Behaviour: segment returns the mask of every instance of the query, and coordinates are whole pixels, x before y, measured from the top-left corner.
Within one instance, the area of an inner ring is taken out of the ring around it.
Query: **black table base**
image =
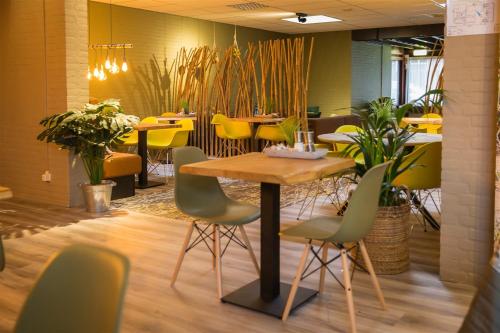
[[[158,186],[165,185],[165,182],[157,181],[155,181],[147,180],[147,183],[143,184],[142,185],[140,181],[136,182],[135,187],[139,189],[144,189]]]
[[[291,285],[284,283],[280,283],[280,294],[271,301],[267,302],[262,299],[260,295],[260,280],[255,280],[249,284],[223,297],[222,300],[225,303],[229,303],[276,317],[281,318],[287,301]],[[292,307],[292,311],[299,307],[313,297],[317,295],[318,291],[306,288],[299,287],[296,294]]]

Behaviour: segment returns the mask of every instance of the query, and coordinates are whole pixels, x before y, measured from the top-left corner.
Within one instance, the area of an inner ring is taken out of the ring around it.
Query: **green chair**
[[[129,268],[129,262],[127,258],[111,250],[87,245],[73,245],[64,249],[49,260],[23,306],[15,327],[14,333],[51,332],[66,332],[77,333],[100,332],[119,332],[121,316]]]
[[[224,237],[228,239],[225,249],[230,242],[234,242],[248,250],[249,254],[258,274],[260,275],[260,269],[245,230],[243,226],[260,218],[260,209],[252,205],[238,202],[227,197],[221,188],[217,178],[180,173],[180,169],[183,165],[208,160],[200,148],[187,146],[174,149],[173,155],[175,178],[175,186],[174,193],[176,205],[179,210],[195,219],[190,224],[174,270],[170,286],[174,286],[185,255],[190,250],[199,244],[205,244],[213,255],[213,264],[215,268],[217,277],[217,296],[222,299],[222,285],[221,258],[225,250],[221,252],[221,241]],[[199,234],[190,244],[191,237],[194,230]],[[235,234],[237,228],[241,232],[242,241]],[[208,246],[211,240],[213,246]]]
[[[331,270],[327,266],[340,257],[342,262],[344,282],[343,286],[346,294],[352,332],[356,332],[356,324],[351,282],[350,270],[347,264],[348,260],[370,274],[373,286],[383,309],[385,309],[385,301],[365,246],[363,239],[370,231],[375,220],[378,207],[381,186],[385,171],[390,162],[374,166],[366,173],[351,196],[348,207],[343,216],[327,217],[316,218],[296,225],[283,231],[280,235],[302,238],[307,240],[291,289],[282,319],[287,320],[300,281],[307,275],[311,263],[316,259],[320,262],[321,266],[319,291],[322,292],[324,287],[324,280],[326,269],[333,275]],[[358,246],[365,262],[366,268],[362,266],[351,257],[347,252]],[[330,244],[340,250],[340,255],[329,261],[328,256],[328,249]],[[307,266],[309,268],[304,271],[310,250],[315,255]],[[312,241],[321,241],[321,246],[316,252],[312,245]],[[319,253],[322,249],[321,259]],[[336,280],[340,282],[335,276]]]

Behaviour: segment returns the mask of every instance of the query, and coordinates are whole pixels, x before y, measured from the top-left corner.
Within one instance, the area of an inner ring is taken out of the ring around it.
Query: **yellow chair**
[[[260,125],[257,129],[255,136],[255,139],[260,140],[262,140],[274,142],[281,142],[286,141],[286,138],[283,132],[283,131],[279,125]]]
[[[224,144],[220,148],[217,156],[219,157],[224,154],[224,149],[227,149],[230,154],[232,149],[238,150],[236,151],[242,154],[246,152],[241,140],[243,140],[251,138],[252,134],[251,128],[249,122],[242,121],[232,120],[224,115],[220,114],[215,114],[212,119],[211,124],[215,126],[216,136],[223,140]],[[232,146],[231,141],[234,141],[237,140],[237,145]]]
[[[430,198],[439,214],[440,212],[438,205],[432,195],[432,190],[437,189],[441,187],[441,170],[442,148],[441,142],[435,142],[422,145],[417,148],[411,153],[406,156],[400,168],[406,167],[413,160],[418,157],[413,167],[405,171],[393,181],[393,185],[401,187],[405,187],[417,197],[419,204],[413,207],[419,211],[424,207],[427,200]],[[426,227],[425,219],[423,219],[424,227]]]
[[[148,131],[148,148],[151,152],[150,154],[152,163],[157,162],[152,171],[157,167],[159,162],[168,167],[170,158],[169,157],[172,149],[178,147],[186,146],[188,142],[190,132],[194,130],[193,120],[189,119],[181,119],[175,123],[182,126],[180,128],[164,129],[154,130]]]
[[[162,114],[161,113],[161,117],[177,117],[177,114],[174,112],[166,112]]]
[[[439,133],[442,127],[442,125],[438,124],[418,124],[418,129],[424,130],[428,133],[436,134],[440,134]],[[429,113],[424,115],[420,118],[435,119],[442,118],[441,115],[434,113]]]
[[[335,133],[356,133],[363,130],[359,127],[354,125],[343,125],[339,127],[338,127]],[[343,143],[335,143],[334,147],[336,152],[341,153],[348,148],[349,144]],[[355,162],[358,164],[364,164],[364,157],[361,153],[355,157]],[[355,152],[353,150],[350,154],[351,157],[353,157]]]

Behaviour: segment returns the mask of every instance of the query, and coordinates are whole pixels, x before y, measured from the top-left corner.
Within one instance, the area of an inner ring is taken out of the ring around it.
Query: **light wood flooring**
[[[331,278],[327,278],[325,292],[292,314],[286,324],[274,318],[220,302],[216,299],[215,274],[212,269],[212,262],[208,251],[199,246],[187,254],[175,288],[169,288],[170,277],[187,225],[181,221],[117,210],[104,215],[93,216],[80,210],[41,206],[14,200],[0,202],[0,221],[25,224],[28,231],[21,239],[14,234],[4,235],[7,264],[6,270],[0,273],[0,332],[10,332],[23,302],[48,257],[60,249],[72,243],[87,243],[110,247],[127,255],[132,263],[121,332],[260,332],[347,332],[348,319],[343,289]],[[401,333],[457,332],[474,292],[473,287],[441,282],[438,275],[439,252],[439,233],[434,231],[424,232],[417,227],[411,235],[411,270],[403,274],[392,276],[379,276],[389,310],[380,310],[367,273],[356,272],[353,283],[354,298],[359,332]],[[223,279],[224,294],[256,279],[254,268],[243,248],[231,247],[223,259]],[[299,260],[303,245],[282,240],[281,265],[282,281],[291,281]],[[248,225],[247,231],[258,256],[259,250],[259,222]],[[283,225],[296,222],[297,205],[282,210]],[[317,288],[319,273],[302,282],[304,286]],[[332,214],[332,208],[327,204],[317,209],[317,214]],[[333,270],[340,274],[340,269],[337,265]]]

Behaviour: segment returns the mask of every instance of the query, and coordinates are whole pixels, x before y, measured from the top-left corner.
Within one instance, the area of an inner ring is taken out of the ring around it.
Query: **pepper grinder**
[[[304,151],[303,132],[301,131],[295,131],[294,134],[294,141],[295,141],[294,145],[294,149],[297,151],[302,152]]]
[[[305,151],[309,152],[313,152],[315,151],[314,140],[314,132],[312,131],[308,131],[304,133],[306,134],[305,138]]]

